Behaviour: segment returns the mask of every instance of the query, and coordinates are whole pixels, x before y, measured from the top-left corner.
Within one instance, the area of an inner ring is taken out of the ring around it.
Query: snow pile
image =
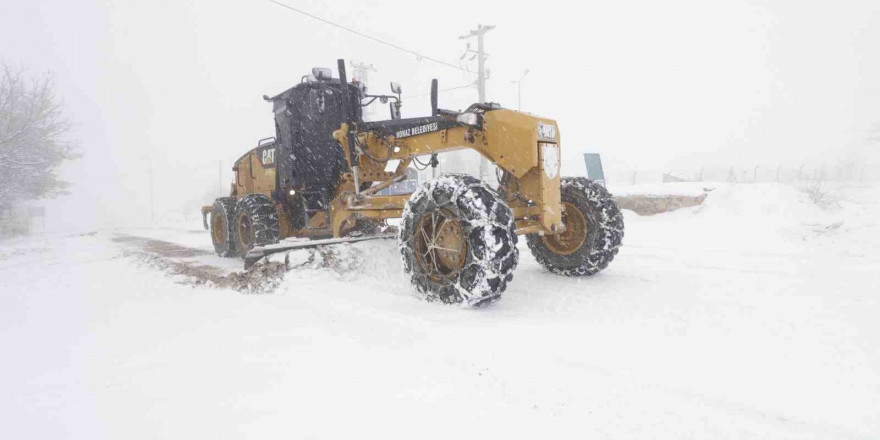
[[[708,192],[718,188],[722,188],[731,185],[727,183],[717,182],[671,182],[667,183],[660,183],[629,185],[609,185],[608,190],[616,196],[630,196],[634,195],[645,196],[683,196],[696,197],[704,195]]]
[[[289,252],[274,254],[267,258],[269,262],[287,262],[289,269],[294,272],[317,271],[332,274],[340,280],[355,280],[367,277],[379,280],[387,280],[394,277],[402,277],[402,269],[396,247],[396,240],[376,240],[354,243],[345,243],[315,248],[294,250]]]
[[[805,192],[793,186],[775,183],[726,185],[711,191],[701,205],[661,215],[658,220],[667,224],[667,232],[678,236],[682,245],[686,247],[709,247],[730,249],[767,250],[780,249],[810,241],[818,237],[818,232],[834,227],[840,220],[841,213],[820,209]],[[655,239],[646,237],[647,242]]]
[[[880,224],[877,220],[880,216],[880,185],[873,183],[836,183],[838,184],[813,185],[805,188],[805,191],[821,205],[826,207],[824,211],[827,220],[809,226],[818,238],[817,244],[823,250],[854,257],[877,259],[880,246]]]
[[[758,184],[728,185],[718,188],[710,193],[701,207],[697,208],[702,217],[733,219],[741,221],[754,221],[759,223],[772,224],[787,227],[801,223],[805,220],[811,221],[824,215],[819,208],[806,193],[792,186],[776,183],[762,183]]]

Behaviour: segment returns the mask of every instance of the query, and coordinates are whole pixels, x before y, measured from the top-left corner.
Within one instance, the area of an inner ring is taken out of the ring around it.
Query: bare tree
[[[75,146],[65,138],[71,128],[70,122],[64,117],[60,100],[55,96],[53,77],[49,74],[29,78],[23,67],[12,67],[0,62],[0,208],[11,205],[19,201],[51,197],[64,193],[69,184],[58,179],[57,172],[60,165],[66,161],[76,158]]]

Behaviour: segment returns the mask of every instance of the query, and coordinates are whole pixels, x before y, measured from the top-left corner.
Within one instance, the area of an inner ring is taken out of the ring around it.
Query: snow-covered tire
[[[517,237],[511,210],[494,190],[476,178],[466,175],[448,174],[426,183],[410,197],[404,208],[398,237],[404,268],[416,288],[427,300],[476,307],[488,305],[499,298],[513,277],[513,272],[518,262]]]
[[[211,236],[215,251],[220,257],[233,257],[237,255],[235,242],[232,225],[234,220],[236,201],[234,197],[224,197],[216,199],[212,206],[211,213]]]
[[[250,249],[256,246],[263,246],[277,243],[280,239],[280,232],[276,208],[270,198],[263,194],[248,194],[238,200],[235,211],[235,221],[233,229],[237,249],[240,256],[244,257]]]
[[[528,246],[537,261],[552,273],[568,276],[591,276],[606,268],[617,254],[624,235],[624,224],[623,217],[612,195],[602,186],[588,179],[579,177],[567,177],[561,179],[561,200],[564,208],[563,221],[566,227],[566,233],[572,233],[576,229],[575,224],[579,221],[585,221],[585,231],[580,239],[574,237],[568,241],[560,241],[562,236],[530,234],[526,238]],[[578,212],[567,212],[574,208]]]

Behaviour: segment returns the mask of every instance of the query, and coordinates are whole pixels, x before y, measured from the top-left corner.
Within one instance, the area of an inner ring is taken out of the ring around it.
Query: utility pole
[[[495,26],[490,26],[478,25],[477,29],[471,30],[469,34],[458,37],[461,39],[467,39],[473,37],[477,37],[478,82],[477,80],[479,100],[480,104],[486,102],[486,85],[485,83],[487,78],[485,66],[485,62],[487,57],[484,50],[484,34],[495,28]],[[480,179],[484,181],[488,180],[488,160],[481,156],[479,171]]]
[[[520,79],[510,82],[517,84],[518,90],[517,110],[521,112],[521,84],[526,75],[529,73],[529,69],[526,69]]]

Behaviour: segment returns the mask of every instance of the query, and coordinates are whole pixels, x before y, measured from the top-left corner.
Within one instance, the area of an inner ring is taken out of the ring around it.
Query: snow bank
[[[322,272],[340,280],[357,280],[367,278],[385,281],[399,278],[405,281],[402,268],[396,246],[396,240],[376,240],[353,243],[344,243],[311,249],[301,249],[283,253],[274,254],[269,257],[269,261],[282,262],[286,259],[292,272]]]
[[[610,192],[616,196],[642,195],[647,196],[665,196],[669,195],[678,196],[688,196],[695,197],[704,195],[708,192],[718,188],[729,186],[731,184],[716,182],[671,182],[667,183],[662,183],[631,185],[610,185],[608,188]]]
[[[880,242],[876,222],[871,219],[880,214],[879,188],[872,186],[858,190],[829,187],[824,190],[835,203],[818,205],[809,194],[808,188],[778,183],[722,185],[709,193],[701,205],[651,217],[627,216],[627,242],[653,246],[666,242],[667,237],[642,236],[644,229],[637,225],[646,222],[657,222],[666,233],[676,238],[678,247],[690,249],[694,248],[762,252],[811,252],[815,251],[854,252],[859,255],[869,255]]]
[[[620,208],[630,210],[642,215],[653,215],[666,212],[670,212],[678,209],[700,205],[708,193],[716,188],[718,184],[699,182],[677,182],[675,183],[663,183],[643,185],[623,186],[613,186],[609,189],[615,197]]]
[[[778,183],[762,183],[758,184],[727,185],[716,189],[710,192],[701,207],[696,209],[702,218],[729,218],[741,220],[746,218],[769,224],[777,224],[785,226],[802,223],[805,219],[810,221],[824,215],[819,208],[806,193],[792,186]]]

